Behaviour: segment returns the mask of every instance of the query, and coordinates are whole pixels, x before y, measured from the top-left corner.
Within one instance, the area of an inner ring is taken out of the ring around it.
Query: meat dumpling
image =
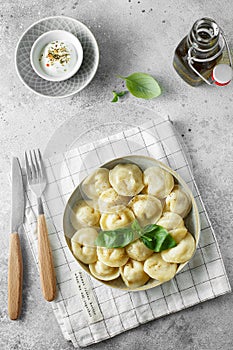
[[[147,259],[144,263],[144,271],[152,278],[157,280],[161,282],[164,282],[169,280],[173,278],[176,273],[177,269],[177,264],[175,263],[165,262],[167,261],[163,260],[160,253],[154,253],[152,256]]]
[[[149,167],[144,171],[143,178],[144,183],[146,187],[145,188],[143,192],[153,195],[158,198],[161,199],[165,198],[172,190],[174,186],[174,179],[172,175],[167,171],[159,167]]]
[[[195,249],[195,241],[192,235],[188,232],[185,237],[185,238],[180,241],[175,247],[165,250],[161,252],[161,255],[164,261],[174,263],[183,263],[189,260],[190,260],[194,253]]]
[[[187,233],[188,232],[186,227],[179,227],[181,228],[177,228],[173,230],[169,231],[169,234],[172,236],[176,243],[179,243],[184,237],[185,239],[185,237]]]
[[[99,168],[96,170],[85,179],[82,184],[81,189],[85,194],[85,195],[91,199],[95,200],[99,197],[102,192],[110,188],[111,188],[111,186],[109,180],[109,170],[105,168]]]
[[[137,240],[131,243],[125,248],[128,255],[131,259],[138,261],[144,261],[150,256],[153,254],[153,250],[152,250],[145,246],[145,244],[139,239],[137,239]]]
[[[162,205],[160,200],[155,197],[151,195],[140,194],[136,196],[130,201],[129,206],[132,210],[133,211],[136,218],[141,226],[143,227],[147,225],[156,223],[161,216],[162,214]]]
[[[130,259],[124,266],[120,267],[120,270],[121,276],[123,280],[127,287],[132,288],[136,288],[144,285],[150,278],[145,272],[143,268],[143,263],[132,259]]]
[[[168,211],[173,212],[179,215],[183,218],[185,218],[188,214],[191,209],[192,204],[191,199],[189,195],[181,186],[177,185],[175,185],[172,191],[167,197],[165,201],[165,210]]]
[[[178,214],[171,212],[164,212],[162,216],[158,221],[156,224],[162,226],[168,231],[170,231],[180,227],[183,228],[184,226],[185,228],[183,219]]]
[[[106,281],[112,280],[117,278],[120,276],[120,272],[119,267],[111,267],[106,265],[100,261],[96,261],[95,263],[89,264],[89,268],[92,275],[98,279]]]
[[[99,210],[103,213],[108,213],[115,212],[121,210],[123,210],[127,205],[130,199],[130,197],[122,196],[117,193],[113,188],[109,188],[101,193],[98,200],[98,204]]]
[[[164,212],[162,217],[160,219],[156,224],[161,226],[165,228],[174,239],[176,242],[177,243],[178,243],[186,236],[187,232],[187,228],[185,227],[183,219],[177,214],[172,212]]]
[[[110,183],[114,189],[119,195],[126,196],[134,196],[141,192],[144,186],[143,181],[143,177],[142,172],[138,166],[134,164],[117,164],[109,173],[109,179]]]
[[[100,225],[103,231],[104,230],[112,230],[130,225],[135,219],[133,212],[130,209],[126,208],[124,210],[114,213],[103,213],[101,216],[100,221]]]
[[[82,228],[77,231],[71,239],[71,248],[76,258],[86,264],[88,264],[96,262],[98,258],[97,257],[97,253],[95,244],[95,240],[98,236],[98,232],[93,228],[88,227],[86,228]]]
[[[111,267],[118,267],[122,266],[126,263],[129,258],[125,250],[125,248],[111,248],[99,247],[98,245],[97,250],[98,259],[104,264]]]
[[[78,230],[80,227],[92,226],[94,226],[98,227],[99,225],[100,215],[99,211],[93,208],[85,201],[78,201],[72,210],[70,219],[73,227]]]

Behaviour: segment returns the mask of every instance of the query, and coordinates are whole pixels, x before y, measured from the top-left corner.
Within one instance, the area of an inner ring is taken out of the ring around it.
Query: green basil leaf
[[[150,249],[156,252],[160,252],[163,250],[165,250],[173,247],[176,246],[176,243],[172,236],[170,235],[166,229],[161,226],[156,225],[149,225],[144,228],[144,233],[141,237],[141,239],[146,246]]]
[[[144,236],[140,236],[142,237],[140,238],[145,245],[145,246],[154,251],[156,243],[155,239],[152,238],[145,235]]]
[[[168,234],[166,231],[167,230],[159,230],[161,231],[157,231],[155,237],[156,238],[156,242],[154,250],[155,252],[159,252],[162,251],[162,248]]]
[[[145,73],[143,73],[137,72],[139,73],[134,73],[126,77],[118,76],[121,78],[126,81],[126,86],[131,94],[134,96],[138,98],[147,99],[151,99],[157,97],[161,94],[161,90],[159,85],[155,79],[150,75]]]
[[[112,92],[114,96],[111,102],[115,103],[116,102],[118,101],[118,96],[116,92],[114,91],[112,91]]]
[[[138,234],[139,237],[144,232],[139,223],[137,220],[134,220],[132,224],[131,223],[131,228],[134,232]]]
[[[119,92],[113,91],[112,92],[114,96],[111,102],[113,102],[113,103],[118,101],[119,97],[121,97],[125,95],[128,91],[123,91]]]
[[[119,229],[110,231],[100,231],[94,243],[98,246],[110,248],[121,248],[126,246],[134,240],[135,240],[135,235],[133,231],[132,231],[128,228],[123,228]]]
[[[128,91],[122,91],[118,93],[117,92],[118,97],[121,97],[125,95],[125,93],[126,95]]]
[[[161,249],[161,251],[164,250],[172,248],[176,246],[177,244],[173,237],[169,234],[168,234],[163,243]]]
[[[174,247],[176,244],[176,242],[164,227],[154,224],[145,226],[147,227],[142,228],[137,220],[134,220],[130,227],[126,227],[113,230],[105,231],[100,231],[94,243],[98,246],[109,248],[122,248],[126,246],[137,239],[140,238],[147,247],[153,251],[158,252]]]

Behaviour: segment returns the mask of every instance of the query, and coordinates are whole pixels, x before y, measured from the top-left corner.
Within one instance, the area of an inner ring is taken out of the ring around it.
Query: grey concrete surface
[[[26,0],[11,1],[0,1],[0,179],[1,199],[0,222],[0,349],[31,349],[35,350],[72,349],[72,345],[64,340],[49,304],[44,301],[41,295],[37,271],[26,240],[22,237],[25,274],[23,298],[23,311],[21,319],[15,322],[9,320],[7,314],[7,260],[10,204],[10,188],[7,175],[10,169],[10,159],[12,155],[22,157],[25,149],[39,147],[43,150],[51,136],[58,126],[87,106],[99,102],[108,104],[112,97],[111,90],[121,88],[121,82],[116,78],[116,74],[126,75],[136,71],[148,72],[156,77],[163,87],[163,94],[157,99],[142,103],[169,114],[186,144],[193,162],[195,177],[215,229],[231,284],[233,277],[232,255],[233,247],[232,229],[233,215],[232,197],[233,193],[233,103],[232,84],[222,89],[205,86],[193,88],[185,84],[175,73],[172,66],[173,52],[178,42],[188,31],[195,20],[204,16],[214,17],[224,29],[227,34],[231,47],[233,47],[232,2],[225,0],[188,1],[160,0],[71,0],[54,2],[46,0]],[[61,100],[52,100],[35,95],[24,87],[17,77],[14,67],[14,51],[18,38],[29,25],[43,17],[61,14],[74,17],[85,23],[93,32],[98,42],[100,50],[100,65],[96,76],[89,86],[77,95]],[[229,294],[149,323],[89,348],[105,350],[110,349],[132,350],[151,349],[177,350],[181,349],[192,350],[231,350],[233,345],[233,295]],[[92,120],[84,120],[80,116],[80,125],[91,126]]]

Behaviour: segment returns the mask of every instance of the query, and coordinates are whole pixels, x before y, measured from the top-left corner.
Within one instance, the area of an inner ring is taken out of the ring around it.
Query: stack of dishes
[[[90,83],[96,72],[99,61],[99,52],[97,43],[91,31],[82,23],[74,19],[63,16],[56,16],[43,19],[35,23],[26,30],[20,39],[17,45],[15,59],[16,69],[19,77],[26,86],[37,94],[48,97],[56,97],[60,98],[70,96],[80,91]]]

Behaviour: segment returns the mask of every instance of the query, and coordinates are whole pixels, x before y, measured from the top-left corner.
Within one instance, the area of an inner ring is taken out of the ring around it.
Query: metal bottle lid
[[[215,85],[224,86],[230,83],[232,79],[233,71],[231,66],[226,64],[219,64],[215,66],[212,72],[212,79]]]

